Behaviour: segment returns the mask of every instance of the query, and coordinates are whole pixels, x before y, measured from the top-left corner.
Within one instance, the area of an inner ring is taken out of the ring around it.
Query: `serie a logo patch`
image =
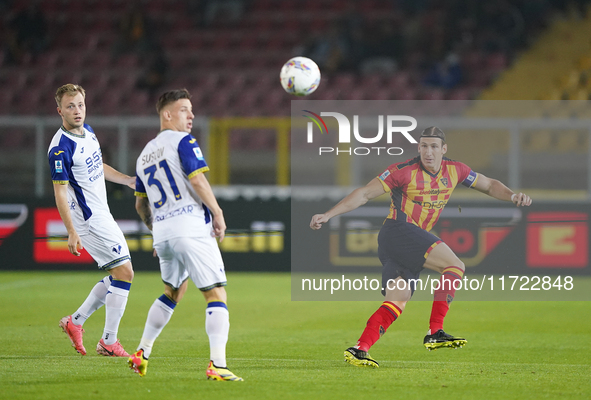
[[[198,147],[194,147],[193,150],[197,158],[197,159],[202,160],[204,159],[201,149]]]
[[[62,173],[63,171],[62,161],[60,160],[56,160],[55,163],[55,169],[57,173]]]

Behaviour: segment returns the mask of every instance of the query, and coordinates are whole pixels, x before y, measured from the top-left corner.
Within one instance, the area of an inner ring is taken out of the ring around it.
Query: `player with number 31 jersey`
[[[165,130],[147,144],[138,159],[136,165],[137,176],[136,181],[136,195],[158,200],[152,202],[153,218],[153,236],[155,244],[176,237],[196,237],[211,236],[211,216],[207,207],[197,195],[188,180],[198,174],[209,170],[197,141],[193,136],[187,133],[170,130]],[[184,218],[175,218],[179,216]]]
[[[205,328],[210,342],[210,361],[206,371],[207,378],[222,381],[243,381],[228,369],[226,363],[226,346],[229,330],[229,313],[227,303],[225,266],[216,239],[223,240],[226,228],[223,212],[204,173],[209,170],[196,140],[190,133],[193,125],[193,114],[190,94],[185,88],[166,92],[160,96],[156,106],[160,119],[160,133],[145,146],[136,163],[136,210],[153,235],[154,249],[159,259],[162,280],[165,285],[164,294],[155,300],[148,312],[145,328],[136,352],[129,357],[128,362],[130,368],[141,376],[145,376],[150,355],[155,341],[172,316],[176,306],[183,297],[190,278],[202,293],[206,302]]]

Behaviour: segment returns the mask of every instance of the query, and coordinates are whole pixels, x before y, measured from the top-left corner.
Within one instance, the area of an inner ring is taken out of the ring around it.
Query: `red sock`
[[[391,302],[385,301],[369,319],[365,329],[357,343],[358,348],[363,351],[368,351],[371,346],[384,334],[389,327],[400,315],[402,311],[400,308]]]
[[[434,298],[430,320],[430,330],[432,334],[443,328],[443,321],[449,309],[450,304],[453,300],[455,293],[455,282],[462,279],[464,271],[458,267],[451,266],[444,269],[440,283],[440,288],[434,291]]]

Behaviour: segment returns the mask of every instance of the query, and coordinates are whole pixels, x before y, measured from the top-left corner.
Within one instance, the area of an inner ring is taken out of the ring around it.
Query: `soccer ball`
[[[285,63],[282,68],[280,74],[280,81],[282,86],[287,93],[299,96],[305,96],[314,92],[318,87],[321,76],[319,68],[313,60],[305,57],[294,57]]]

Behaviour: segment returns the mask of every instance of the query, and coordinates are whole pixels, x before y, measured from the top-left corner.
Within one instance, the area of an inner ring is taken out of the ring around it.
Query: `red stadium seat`
[[[486,67],[491,71],[497,72],[505,69],[508,63],[506,55],[500,52],[498,53],[490,54],[486,59]]]
[[[362,100],[369,99],[367,96],[365,89],[361,87],[356,87],[358,88],[353,88],[349,90],[343,90],[344,96],[343,96],[345,100]]]
[[[377,100],[391,100],[395,98],[393,93],[390,89],[386,88],[382,88],[377,90],[373,92],[373,96],[372,99]]]
[[[136,91],[131,92],[127,102],[126,103],[127,110],[130,114],[135,115],[155,115],[155,109],[153,105],[149,101],[149,96],[148,92],[144,91],[140,91],[136,90]]]
[[[373,90],[381,88],[384,84],[384,79],[381,75],[373,74],[372,75],[368,75],[363,77],[359,83],[359,85],[365,89],[366,90]]]
[[[0,114],[10,114],[11,112],[13,98],[14,94],[10,91],[3,90],[1,91],[0,92]]]
[[[320,99],[325,100],[337,100],[341,99],[341,94],[342,90],[341,89],[337,87],[333,87],[323,88],[322,83],[315,93]]]
[[[122,55],[115,59],[115,66],[121,68],[123,68],[127,70],[135,69],[138,65],[138,56],[134,54],[128,54],[130,53]]]
[[[458,88],[451,91],[448,96],[449,100],[468,100],[470,99],[472,95],[472,91],[468,88]]]
[[[395,98],[399,100],[414,100],[418,99],[418,93],[416,89],[412,88],[404,88],[400,90],[399,90],[394,93]]]
[[[386,82],[386,86],[391,89],[395,90],[399,90],[406,87],[410,86],[410,74],[405,71],[399,71],[387,78]]]
[[[443,100],[445,97],[445,91],[441,89],[428,89],[424,90],[421,96],[422,101],[423,100]]]
[[[333,77],[330,81],[330,86],[334,88],[339,88],[343,91],[351,90],[355,86],[356,82],[356,75],[349,73],[341,73]]]

